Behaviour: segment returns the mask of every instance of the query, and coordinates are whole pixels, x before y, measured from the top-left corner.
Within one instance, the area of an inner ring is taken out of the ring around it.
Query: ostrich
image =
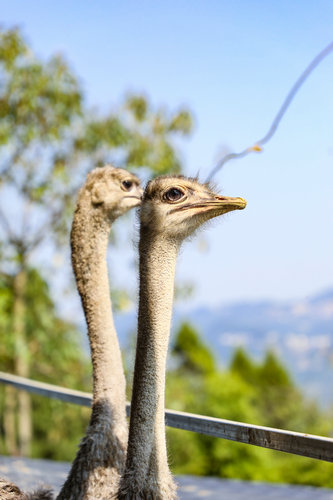
[[[108,498],[117,491],[120,475],[123,471],[125,463],[128,431],[126,412],[125,380],[120,349],[113,321],[106,261],[106,252],[109,234],[112,222],[130,209],[139,205],[141,201],[142,191],[137,177],[122,169],[107,166],[93,169],[79,193],[71,231],[72,264],[87,323],[91,351],[93,371],[93,397],[91,418],[85,436],[82,440],[68,476],[57,498],[62,500],[97,499]]]
[[[53,494],[51,490],[47,489],[40,488],[35,491],[30,493],[26,493],[22,492],[20,488],[14,484],[5,479],[0,478],[0,499],[3,500],[53,500]]]
[[[128,431],[125,410],[126,406],[125,381],[119,344],[113,322],[105,255],[112,222],[130,209],[139,205],[141,201],[142,191],[137,177],[122,169],[106,166],[94,170],[88,174],[87,179],[79,194],[71,232],[72,264],[87,323],[93,366],[93,399],[91,419],[85,436],[82,440],[68,477],[57,498],[63,500],[104,499],[109,497],[117,492],[120,475],[124,470]],[[41,488],[32,493],[24,493],[14,484],[0,477],[0,500],[52,500],[53,495],[51,490]]]
[[[144,193],[140,214],[140,288],[137,344],[126,467],[117,496],[118,500],[131,499],[170,500],[176,498],[176,486],[168,466],[165,436],[164,409],[164,392],[166,359],[172,310],[174,279],[176,259],[181,243],[206,221],[233,210],[246,208],[246,201],[241,198],[231,198],[217,195],[208,184],[200,184],[197,180],[180,176],[162,176],[149,182]]]

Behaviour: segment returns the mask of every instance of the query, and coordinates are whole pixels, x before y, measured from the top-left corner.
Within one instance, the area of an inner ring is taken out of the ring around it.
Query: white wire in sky
[[[275,133],[282,119],[288,108],[301,86],[312,72],[329,53],[333,51],[333,41],[323,49],[310,63],[296,81],[290,90],[277,113],[267,133],[260,139],[251,146],[238,153],[230,153],[221,158],[217,163],[208,176],[207,181],[211,180],[222,167],[230,160],[241,158],[252,152],[258,152],[262,150],[262,146],[270,140]]]

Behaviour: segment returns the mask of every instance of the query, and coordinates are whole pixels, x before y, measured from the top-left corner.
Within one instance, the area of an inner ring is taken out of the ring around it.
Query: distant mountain
[[[190,322],[198,329],[221,363],[227,364],[235,348],[242,346],[256,358],[260,359],[269,348],[277,353],[296,381],[308,396],[316,399],[324,406],[333,405],[333,288],[306,299],[288,302],[265,301],[255,302],[243,302],[211,308],[201,307],[183,313],[178,309],[174,310],[173,331],[177,329],[181,321],[185,320]],[[118,331],[127,332],[136,328],[135,313],[127,315],[122,315],[117,318]]]

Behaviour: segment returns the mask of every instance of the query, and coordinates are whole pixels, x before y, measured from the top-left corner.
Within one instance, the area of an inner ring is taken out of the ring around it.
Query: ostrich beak
[[[210,194],[209,197],[201,197],[194,202],[190,203],[171,209],[169,213],[184,211],[195,211],[196,215],[202,214],[205,220],[207,220],[234,210],[239,210],[245,208],[247,203],[245,199],[238,197],[230,197]]]
[[[223,207],[225,213],[229,211],[240,209],[244,209],[245,208],[247,204],[246,200],[240,197],[215,196],[215,204],[213,201],[212,205],[216,205],[216,201],[219,206]]]
[[[234,210],[240,210],[245,208],[247,203],[245,199],[238,197],[230,197],[224,196],[216,195],[206,199],[202,199],[199,203],[194,206],[198,215],[202,214],[206,220],[222,215]]]
[[[124,198],[128,199],[132,199],[137,200],[135,205],[133,206],[138,206],[141,204],[143,197],[143,189],[140,187],[138,187],[135,192],[135,194],[125,196]]]

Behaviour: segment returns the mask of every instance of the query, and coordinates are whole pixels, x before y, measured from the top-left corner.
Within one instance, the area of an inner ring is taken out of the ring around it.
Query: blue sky
[[[181,143],[181,153],[187,174],[194,175],[199,169],[203,179],[224,151],[240,151],[264,135],[291,86],[312,58],[333,39],[333,2],[326,0],[312,2],[228,1],[140,1],[57,2],[0,0],[1,22],[5,27],[19,24],[37,54],[45,58],[58,51],[65,54],[82,83],[89,104],[106,111],[119,101],[126,91],[145,91],[156,105],[163,104],[172,109],[184,104],[194,112],[196,126],[191,138]],[[243,299],[288,299],[307,296],[333,285],[332,257],[333,253],[332,212],[333,208],[333,58],[331,53],[310,77],[297,95],[276,134],[261,153],[228,164],[215,178],[225,195],[246,197],[249,205],[243,212],[235,212],[216,222],[194,240],[185,245],[180,256],[177,272],[179,281],[193,281],[197,288],[191,304],[215,304]],[[125,279],[135,286],[136,278],[130,265],[133,248],[117,249],[110,257],[118,285]],[[120,245],[127,246],[128,233],[121,235]]]

